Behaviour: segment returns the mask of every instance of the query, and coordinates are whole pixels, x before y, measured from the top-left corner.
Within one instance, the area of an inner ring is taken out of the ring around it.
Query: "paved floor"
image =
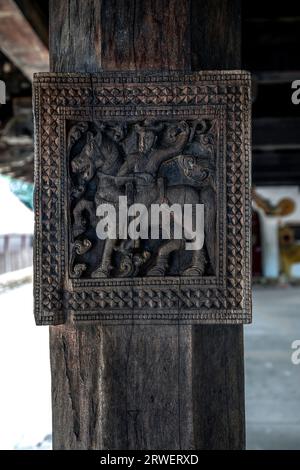
[[[1,376],[0,399],[0,449],[51,449],[51,435],[50,380],[49,361],[48,328],[41,327],[37,328],[34,323],[33,314],[33,297],[32,284],[28,283],[12,289],[7,290],[0,294],[0,366]]]
[[[246,388],[247,444],[247,449],[300,449],[300,365],[293,365],[291,359],[292,350],[291,343],[295,340],[300,338],[300,287],[255,287],[253,299],[254,302],[253,324],[245,327]]]
[[[247,445],[248,449],[300,449],[300,366],[293,365],[291,361],[291,343],[296,339],[300,339],[300,288],[288,288],[260,287],[254,289],[254,324],[245,327],[246,385]],[[35,328],[32,312],[32,284],[25,284],[0,294],[0,364],[1,376],[0,399],[0,449],[47,449],[51,447],[50,376],[49,370],[48,328]]]

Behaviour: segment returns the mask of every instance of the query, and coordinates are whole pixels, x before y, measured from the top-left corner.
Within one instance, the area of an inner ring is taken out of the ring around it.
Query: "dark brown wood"
[[[61,21],[65,14],[73,22],[69,24],[59,21],[54,31],[50,26],[51,55],[50,59],[52,71],[57,70],[68,72],[80,71],[95,72],[102,70],[173,70],[188,69],[190,64],[189,43],[189,1],[165,0],[146,1],[100,0],[86,0],[82,2],[70,1],[55,5],[55,13]],[[74,35],[73,30],[77,30],[80,34]]]
[[[245,430],[244,365],[243,327],[238,325],[234,326],[221,326],[197,325],[192,327],[193,347],[193,403],[195,416],[194,425],[195,441],[201,449],[244,449],[246,441]],[[241,64],[241,0],[235,0],[205,0],[191,0],[191,63],[193,69],[228,68],[239,68]]]
[[[245,445],[244,386],[243,327],[239,325],[234,326],[208,325],[197,325],[192,328],[192,348],[193,360],[192,383],[193,394],[194,440],[196,448],[205,449],[242,449]]]
[[[243,330],[241,326],[166,326],[144,325],[103,326],[96,324],[74,324],[70,323],[50,328],[53,414],[53,441],[55,449],[239,449],[245,446],[244,417]],[[79,72],[135,68],[141,69],[184,68],[193,63],[193,69],[210,68],[209,55],[197,56],[197,50],[221,50],[216,68],[237,67],[240,44],[239,23],[239,1],[216,2],[205,25],[209,46],[206,39],[200,44],[204,17],[209,6],[207,1],[192,1],[190,11],[188,1],[156,1],[106,2],[88,0],[84,2],[52,0],[50,16],[50,45],[51,69],[58,72],[73,71]],[[233,44],[229,60],[224,50],[223,42]],[[186,40],[192,37],[193,60],[190,59]],[[193,20],[191,30],[189,26],[191,14],[198,15],[199,23]],[[170,31],[163,32],[162,24],[170,24]],[[221,7],[223,22],[218,21]],[[224,10],[220,3],[228,5]],[[222,31],[216,25],[225,27]]]
[[[191,65],[193,70],[206,69],[210,70],[219,69],[239,69],[241,66],[241,0],[191,0]]]
[[[39,324],[58,323],[72,315],[75,321],[98,320],[102,322],[143,323],[147,322],[188,324],[201,323],[245,323],[251,321],[250,272],[250,175],[250,125],[249,74],[238,71],[204,72],[190,73],[148,73],[54,74],[38,74],[34,81],[36,136],[36,185],[35,316]],[[193,204],[195,209],[193,225],[197,227],[196,242],[186,242],[181,229],[180,239],[171,224],[169,210],[176,204],[177,229],[187,215],[187,207],[184,203]],[[142,238],[134,242],[128,234],[131,223],[125,212],[141,206],[148,215],[140,225],[147,225],[147,241]],[[107,203],[114,214],[110,229],[115,232],[113,237],[101,239],[100,232],[99,210],[107,211]],[[170,231],[171,238],[155,239],[158,226],[153,209],[159,208],[163,213],[164,233]],[[126,230],[127,241],[121,240],[120,227]],[[204,223],[201,222],[201,203],[204,207]],[[121,196],[126,207],[118,207]],[[60,200],[65,211],[58,211]],[[45,191],[44,181],[51,183]]]

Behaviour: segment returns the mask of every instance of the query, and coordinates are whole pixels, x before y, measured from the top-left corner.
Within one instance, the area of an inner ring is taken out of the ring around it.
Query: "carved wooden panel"
[[[37,324],[59,324],[72,315],[75,321],[94,320],[105,322],[247,323],[251,321],[250,254],[250,78],[248,73],[239,71],[155,74],[114,73],[92,74],[36,74],[34,82],[35,131],[36,158],[35,165],[35,211],[36,215],[34,292],[35,296],[35,315]],[[173,227],[168,238],[145,238],[134,239],[120,235],[121,221],[116,222],[117,233],[108,239],[99,239],[97,207],[102,204],[111,204],[120,216],[133,204],[141,204],[147,209],[163,203],[178,206],[203,204],[204,210],[204,243],[200,249],[186,250],[186,238],[175,237]],[[120,195],[126,201],[124,207],[119,207]]]

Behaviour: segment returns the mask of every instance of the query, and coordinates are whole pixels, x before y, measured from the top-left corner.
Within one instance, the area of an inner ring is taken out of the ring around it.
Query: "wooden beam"
[[[37,35],[16,4],[13,0],[0,0],[0,48],[3,52],[23,73],[31,81],[34,72],[45,71],[49,71],[49,54],[47,49]]]
[[[70,320],[66,325],[50,327],[53,419],[53,445],[55,449],[241,449],[245,446],[244,408],[243,328],[239,326],[224,326],[130,325],[102,326],[96,323],[76,325]],[[50,48],[51,70],[55,72],[117,70],[142,70],[232,68],[240,67],[240,0],[166,0],[154,1],[88,0],[84,2],[51,0],[50,17]]]
[[[299,150],[286,150],[282,151],[278,150],[279,151],[254,151],[252,156],[253,160],[253,166],[252,164],[253,174],[252,178],[254,185],[299,185],[300,177],[300,164],[299,166],[300,159]]]
[[[300,123],[300,118],[295,117],[289,118],[275,117],[273,118],[269,117],[267,118],[257,118],[253,120],[253,150],[257,151],[259,150],[264,151],[268,151],[300,149],[300,137],[299,133]]]
[[[15,0],[16,5],[19,7],[24,16],[28,21],[43,43],[48,49],[49,45],[49,9],[48,0]]]
[[[193,366],[192,371],[193,380],[192,385],[193,396],[194,432],[195,449],[243,449],[245,445],[244,359],[243,326],[239,325],[231,326],[220,326],[201,325],[191,327],[192,339],[191,358]],[[191,66],[193,70],[210,69],[238,69],[241,65],[241,0],[191,0]]]
[[[291,84],[295,80],[299,80],[300,74],[300,70],[287,70],[279,71],[281,70],[275,71],[254,71],[252,75],[254,80],[255,80],[260,84],[268,85],[279,84],[284,84],[286,83]]]

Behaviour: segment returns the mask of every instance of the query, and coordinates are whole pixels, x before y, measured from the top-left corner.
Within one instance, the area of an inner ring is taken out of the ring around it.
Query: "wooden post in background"
[[[241,449],[245,446],[244,409],[243,326],[143,326],[133,325],[101,326],[96,323],[74,325],[70,322],[65,325],[50,327],[53,417],[53,449]],[[101,0],[69,1],[50,0],[50,54],[51,72],[100,72],[104,70],[177,70],[232,69],[240,67],[240,0]]]

